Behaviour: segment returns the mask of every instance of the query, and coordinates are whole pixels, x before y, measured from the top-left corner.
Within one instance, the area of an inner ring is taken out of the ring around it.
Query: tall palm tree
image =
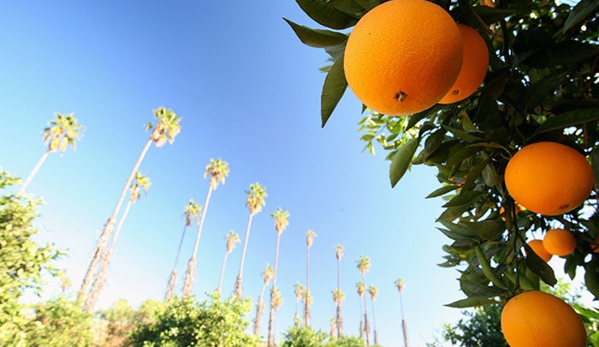
[[[305,288],[304,286],[301,298],[304,305],[304,325],[306,322],[306,317],[310,317],[310,309],[313,302],[313,298],[311,294],[308,290],[306,286]]]
[[[274,334],[274,328],[275,302],[275,290],[276,286],[280,240],[281,235],[286,228],[288,227],[289,223],[288,219],[290,215],[288,211],[284,211],[279,206],[271,216],[274,219],[276,235],[275,259],[274,264],[274,270],[273,287],[271,288],[270,299],[269,326],[268,324],[268,336],[267,343],[268,347],[275,347]]]
[[[365,286],[364,282],[360,281],[361,282],[357,282],[356,287],[360,300],[360,318],[359,333],[360,339],[364,339],[364,334],[365,330],[363,314],[364,311],[363,306],[363,297],[365,293]]]
[[[205,218],[212,192],[217,189],[219,183],[224,184],[229,172],[228,163],[220,159],[211,159],[204,172],[204,179],[210,174],[209,187],[199,223],[195,242],[193,252],[188,264],[185,276],[182,296],[183,298],[187,297],[191,294],[196,270],[196,258],[197,254]]]
[[[373,329],[374,345],[378,345],[378,340],[377,333],[375,316],[374,303],[378,294],[378,290],[376,286],[372,285],[368,286],[368,291],[370,295],[371,301],[372,315],[373,325]]]
[[[130,198],[127,204],[124,212],[115,231],[109,246],[105,253],[101,258],[98,272],[91,287],[89,294],[86,299],[84,307],[85,311],[92,311],[104,286],[109,263],[117,240],[123,225],[132,205],[141,197],[141,191],[145,192],[149,189],[151,182],[149,178],[138,172],[135,172],[135,180],[130,189]]]
[[[340,285],[340,263],[343,256],[343,252],[344,248],[340,243],[336,247],[337,270],[337,292],[341,292]],[[342,327],[341,306],[341,302],[335,301],[337,304],[336,320],[337,328],[338,337],[342,336],[343,326]]]
[[[336,305],[336,326],[337,336],[340,337],[342,336],[342,331],[343,321],[341,307],[343,302],[345,298],[345,294],[339,289],[337,288],[332,291],[333,300]]]
[[[306,296],[308,299],[311,298],[310,289],[310,249],[313,244],[313,240],[318,235],[312,230],[308,230],[306,234],[306,266]],[[311,303],[310,300],[306,300],[304,304],[305,304],[304,311],[304,322],[305,326],[309,326],[310,311],[310,307]]]
[[[303,294],[305,290],[305,288],[302,284],[298,283],[295,283],[294,288],[294,292],[296,299],[295,311],[294,320],[294,326],[297,327],[299,326],[300,317],[299,314],[299,304],[303,297]]]
[[[185,222],[182,234],[178,248],[174,265],[168,282],[167,289],[165,296],[165,301],[169,300],[172,296],[174,292],[174,287],[176,283],[176,276],[177,278],[176,270],[179,258],[187,228],[191,225],[192,218],[199,225],[199,218],[198,216],[201,210],[201,206],[196,203],[193,199],[190,199],[189,203],[185,206],[183,215],[185,219]]]
[[[179,133],[181,129],[179,123],[181,119],[171,110],[161,107],[153,111],[158,124],[148,123],[145,130],[151,131],[150,136],[139,156],[125,184],[112,214],[107,221],[99,238],[92,259],[84,277],[81,287],[78,292],[77,299],[78,302],[83,302],[87,289],[93,281],[93,278],[101,257],[104,253],[112,234],[115,224],[117,216],[124,201],[127,192],[141,163],[153,142],[158,147],[162,147],[167,141],[172,144]]]
[[[226,237],[226,250],[223,261],[219,283],[218,294],[221,294],[222,290],[222,286],[226,265],[229,255],[240,241],[238,234],[231,230],[227,233]]]
[[[330,318],[330,323],[329,327],[330,331],[330,339],[332,339],[336,337],[337,336],[336,325],[336,319],[337,318],[334,317]]]
[[[368,272],[371,266],[370,258],[365,256],[361,255],[357,263],[357,267],[362,277],[362,281],[366,289],[365,274]],[[369,347],[370,343],[369,335],[370,333],[369,319],[367,307],[367,301],[365,296],[362,296],[364,303],[364,330],[366,339],[366,343]]]
[[[263,284],[260,295],[257,302],[256,307],[256,316],[254,320],[254,327],[253,329],[254,335],[259,336],[259,332],[262,318],[262,314],[264,309],[264,304],[263,297],[266,287],[269,285],[270,281],[274,276],[274,269],[267,264],[265,269],[263,273]]]
[[[256,182],[257,183],[250,184],[250,190],[244,190],[247,196],[246,201],[246,205],[249,210],[249,217],[247,225],[243,248],[241,259],[239,272],[236,280],[234,294],[240,299],[242,298],[243,286],[242,282],[243,280],[243,272],[245,259],[250,233],[253,216],[262,211],[262,209],[265,204],[265,198],[268,196],[265,187]]]
[[[39,170],[47,158],[49,154],[58,150],[63,154],[69,146],[76,148],[76,141],[80,139],[84,127],[78,124],[76,118],[71,114],[65,116],[55,112],[56,119],[51,120],[48,127],[45,128],[43,132],[43,141],[47,148],[38,161],[28,176],[22,184],[18,192],[20,194],[24,194],[27,187],[33,178]]]
[[[405,287],[405,283],[403,279],[400,278],[395,281],[395,285],[399,292],[400,296],[400,303],[402,322],[402,329],[404,341],[404,347],[409,347],[407,332],[407,326],[406,322],[404,318],[403,303],[402,294]]]

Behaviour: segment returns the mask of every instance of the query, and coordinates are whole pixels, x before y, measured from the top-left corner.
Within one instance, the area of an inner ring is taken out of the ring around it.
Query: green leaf
[[[321,111],[322,127],[324,127],[345,92],[347,85],[343,65],[343,56],[333,64],[333,65],[327,74],[324,83],[321,96]]]
[[[454,136],[467,142],[474,142],[484,140],[484,138],[482,133],[474,132],[467,132],[460,129],[454,128],[449,126],[443,125],[443,129],[444,128],[453,134]]]
[[[599,7],[599,2],[592,0],[581,0],[570,12],[567,18],[561,31],[562,34],[575,27],[579,25],[583,22],[596,11]]]
[[[458,187],[459,186],[452,185],[448,185],[439,188],[432,192],[424,198],[427,198],[425,199],[441,196],[446,194],[457,189]]]
[[[358,3],[363,7],[368,10],[370,10],[387,0],[380,1],[378,0],[354,0]]]
[[[458,167],[466,160],[471,157],[475,155],[479,152],[485,148],[479,147],[473,147],[467,146],[460,149],[455,153],[451,153],[447,160],[447,166],[452,167]]]
[[[447,221],[442,220],[438,222],[441,223],[444,227],[448,229],[452,232],[458,234],[462,236],[462,238],[471,238],[469,239],[475,238],[475,234],[473,230],[465,226],[460,225]]]
[[[495,240],[502,235],[505,230],[506,230],[504,221],[499,220],[486,220],[478,222],[469,222],[468,227],[472,229],[477,235],[486,240]]]
[[[446,208],[453,207],[461,207],[468,206],[476,200],[482,195],[482,192],[476,191],[462,191],[461,193],[450,200],[450,201],[442,206]]]
[[[390,180],[392,189],[403,176],[408,169],[413,158],[419,143],[419,139],[415,138],[412,138],[405,144],[398,149],[397,153],[393,156],[392,161],[390,167]]]
[[[484,306],[488,305],[497,304],[497,300],[491,298],[474,296],[475,297],[471,297],[464,299],[458,300],[449,304],[443,305],[445,306],[455,308],[466,308]]]
[[[536,107],[543,102],[545,98],[549,97],[559,86],[562,82],[568,71],[564,71],[564,72],[552,74],[531,84],[531,85],[526,88],[526,103],[524,108],[524,112],[529,113]]]
[[[526,263],[527,267],[540,277],[544,282],[553,287],[557,282],[553,269],[544,261],[538,256],[533,251],[528,244],[523,244],[526,251]]]
[[[359,5],[357,1],[353,0],[330,0],[329,2],[336,8],[341,11],[357,19],[361,17],[364,13],[364,9],[363,6]]]
[[[328,30],[317,29],[313,29],[305,26],[299,25],[285,18],[283,18],[291,27],[302,43],[312,47],[321,48],[334,46],[339,45],[346,41],[348,37],[346,35],[336,32]]]
[[[599,121],[599,109],[577,109],[579,110],[574,110],[550,117],[536,130],[535,134],[538,134],[559,129],[561,129],[572,126],[585,123]]]
[[[561,66],[577,63],[595,56],[599,53],[599,49],[595,46],[577,41],[570,40],[568,41],[561,41],[541,48],[536,52],[528,57],[524,62],[527,66],[539,69],[543,69],[552,67]]]
[[[341,11],[331,4],[330,2],[322,0],[296,0],[296,1],[303,11],[312,19],[316,22],[326,27],[333,29],[346,29],[356,24],[358,20],[355,18]]]

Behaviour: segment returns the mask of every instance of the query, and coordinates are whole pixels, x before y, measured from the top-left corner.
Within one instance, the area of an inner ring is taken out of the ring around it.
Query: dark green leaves
[[[336,32],[328,30],[316,29],[312,29],[305,26],[299,25],[289,20],[284,18],[284,19],[291,27],[302,43],[312,47],[322,48],[334,46],[341,44],[347,40],[347,36],[343,34]]]
[[[553,116],[549,118],[537,129],[536,134],[551,131],[558,129],[563,129],[567,127],[578,125],[590,122],[595,122],[599,121],[599,109],[577,109],[579,110],[574,110]]]
[[[333,65],[326,76],[321,95],[321,113],[322,127],[324,127],[338,103],[342,97],[347,87],[347,82],[345,76],[343,64],[343,57],[340,57]]]
[[[401,179],[408,169],[410,165],[415,153],[419,143],[419,141],[417,138],[413,138],[409,140],[408,139],[407,143],[400,147],[394,156],[393,156],[390,168],[390,180],[392,188],[396,185],[399,180]]]
[[[329,28],[336,29],[346,29],[356,24],[357,23],[357,19],[338,9],[328,1],[320,0],[295,0],[298,4],[307,15],[316,22]]]

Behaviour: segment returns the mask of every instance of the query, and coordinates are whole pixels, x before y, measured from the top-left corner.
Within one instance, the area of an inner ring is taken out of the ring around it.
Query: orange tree
[[[599,171],[599,136],[598,63],[599,1],[583,0],[575,4],[559,3],[553,0],[454,0],[431,0],[450,13],[454,21],[473,27],[483,36],[489,49],[489,66],[483,85],[467,99],[448,105],[437,104],[421,112],[401,117],[385,115],[363,107],[364,117],[359,123],[359,131],[367,149],[373,153],[376,146],[382,146],[390,163],[390,184],[395,186],[411,165],[424,165],[436,168],[439,187],[426,198],[445,198],[442,214],[438,217],[439,230],[447,236],[443,267],[453,267],[460,271],[459,283],[465,298],[448,305],[459,308],[492,304],[524,291],[538,289],[541,281],[553,285],[557,282],[552,268],[529,248],[527,237],[534,231],[562,227],[572,232],[576,240],[576,250],[565,258],[565,272],[573,279],[579,266],[585,270],[587,289],[599,298],[599,254],[593,252],[595,237],[599,235],[599,214],[597,208],[597,194],[594,189],[580,207],[561,215],[547,216],[520,209],[506,189],[503,177],[508,161],[519,149],[534,142],[551,141],[563,143],[581,152],[591,163],[596,176]],[[301,8],[319,27],[314,29],[285,19],[300,40],[308,46],[326,49],[333,63],[322,69],[326,72],[321,99],[321,119],[324,127],[347,88],[343,60],[346,44],[352,29],[363,15],[385,1],[378,0],[295,0]],[[558,186],[564,182],[550,182]]]

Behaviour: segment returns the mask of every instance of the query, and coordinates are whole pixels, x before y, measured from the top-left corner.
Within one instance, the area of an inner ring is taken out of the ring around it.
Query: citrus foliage
[[[315,330],[309,326],[295,326],[290,328],[284,333],[282,347],[365,347],[366,345],[362,338],[346,335],[336,338],[332,338],[326,333],[320,330]]]
[[[244,331],[249,324],[245,319],[251,308],[251,302],[247,299],[242,301],[232,297],[222,302],[218,295],[211,295],[211,301],[195,302],[192,297],[182,299],[175,297],[168,301],[164,309],[159,312],[154,322],[140,322],[131,334],[128,340],[128,346],[137,347],[150,347],[154,346],[169,347],[203,346],[220,347],[249,347],[257,345],[257,338],[252,335],[246,335]]]
[[[57,271],[48,264],[61,254],[50,245],[40,246],[31,239],[38,232],[33,226],[33,221],[38,215],[35,208],[42,200],[19,197],[12,194],[0,195],[0,345],[9,346],[17,342],[23,333],[23,326],[25,319],[21,314],[21,310],[25,307],[19,301],[25,290],[31,290],[37,293],[41,291],[42,281],[41,274],[44,269],[49,270],[53,275]],[[0,169],[0,189],[4,190],[19,181],[4,170]]]
[[[574,253],[566,257],[565,271],[573,279],[579,266],[586,270],[585,280],[589,290],[599,298],[599,257],[592,253],[591,243],[599,233],[596,190],[579,208],[558,216],[543,216],[527,210],[517,213],[515,202],[506,190],[503,177],[508,161],[519,149],[534,142],[551,141],[563,143],[583,153],[591,162],[596,178],[599,171],[599,109],[598,69],[599,2],[591,0],[582,0],[574,6],[552,0],[502,0],[485,2],[496,7],[480,5],[478,0],[432,0],[448,10],[455,21],[479,30],[489,47],[490,65],[483,86],[467,99],[450,105],[436,105],[422,112],[401,118],[370,112],[360,121],[361,138],[372,153],[377,142],[387,153],[386,157],[390,162],[390,182],[394,187],[412,164],[435,168],[440,186],[426,198],[444,198],[443,211],[437,220],[440,229],[449,239],[442,267],[458,268],[460,287],[466,298],[448,305],[457,308],[492,304],[526,290],[539,289],[540,280],[552,285],[556,283],[553,269],[527,248],[526,241],[532,230],[544,232],[553,227],[562,227],[574,233],[577,245]],[[324,48],[335,62],[328,71],[323,87],[321,113],[323,127],[347,88],[343,69],[338,64],[342,59],[349,29],[369,10],[383,1],[377,0],[295,0],[312,20],[328,29],[313,29],[287,21],[301,41],[309,46]]]

